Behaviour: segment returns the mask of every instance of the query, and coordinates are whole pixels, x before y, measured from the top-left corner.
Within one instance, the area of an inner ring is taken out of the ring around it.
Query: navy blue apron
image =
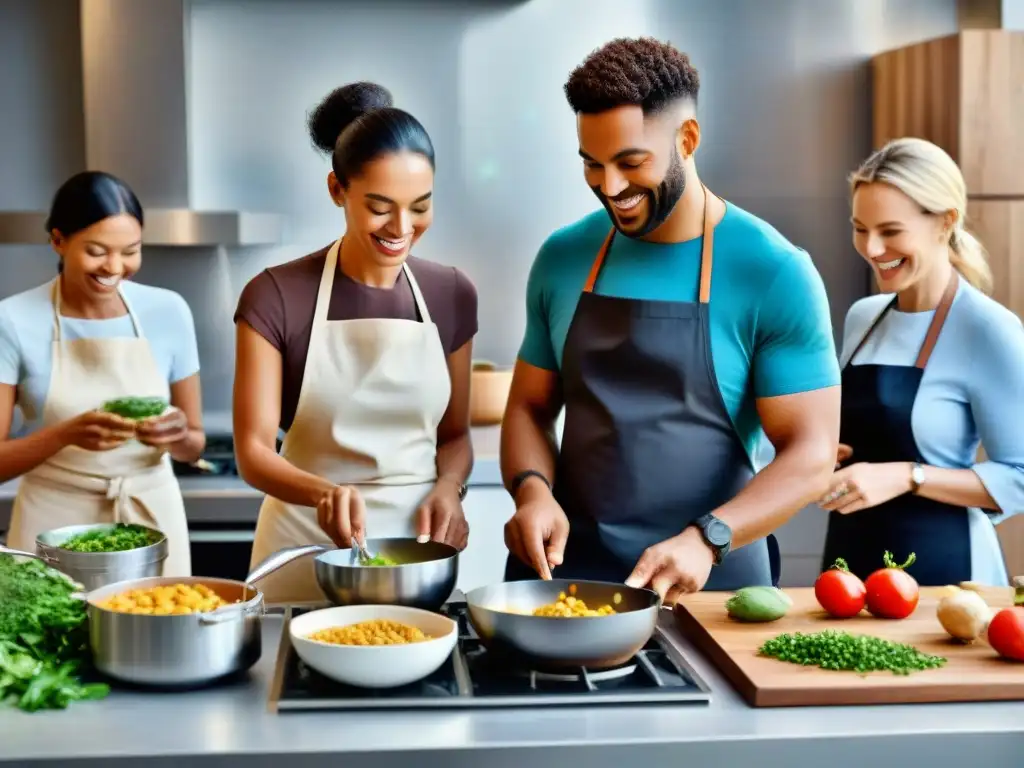
[[[734,427],[718,387],[711,356],[709,310],[713,246],[706,189],[698,303],[628,299],[594,294],[593,289],[616,232],[613,226],[597,255],[568,330],[563,354],[561,380],[567,413],[552,493],[571,521],[563,563],[552,572],[555,578],[624,582],[647,548],[680,533],[698,518],[731,500],[755,475],[751,460]],[[744,586],[777,584],[780,569],[778,543],[770,536],[729,552],[722,564],[713,567],[705,589],[731,591]],[[533,569],[511,554],[506,564],[505,581],[539,578]]]
[[[908,492],[880,505],[844,515],[832,510],[829,517],[822,568],[829,568],[837,557],[845,559],[851,571],[863,579],[882,566],[884,551],[890,551],[897,562],[903,562],[912,551],[918,559],[906,570],[923,586],[939,586],[972,580],[972,565],[968,508],[926,499]],[[896,302],[895,297],[872,323],[842,370],[842,400],[840,441],[854,450],[848,463],[925,462],[912,431],[912,410],[929,359],[956,294],[959,275],[954,271],[927,333],[914,366],[852,365],[853,358]]]

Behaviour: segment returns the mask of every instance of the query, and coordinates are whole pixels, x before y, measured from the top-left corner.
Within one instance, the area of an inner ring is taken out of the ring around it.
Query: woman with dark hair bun
[[[169,577],[192,574],[184,503],[168,457],[187,463],[198,459],[204,447],[197,345],[192,314],[182,297],[170,291],[129,281],[140,270],[144,214],[137,197],[123,181],[109,174],[89,170],[69,178],[56,193],[46,225],[52,247],[59,257],[59,275],[48,283],[0,301],[0,482],[21,477],[6,544],[16,549],[34,551],[39,533],[69,525],[129,521],[157,528],[167,536],[169,553],[162,572]],[[138,421],[102,409],[105,402],[125,398],[155,398],[171,405],[163,412]],[[15,403],[27,422],[19,437],[9,437]]]
[[[461,505],[473,459],[469,435],[469,385],[473,339],[477,330],[477,295],[472,283],[458,270],[410,256],[410,249],[431,225],[435,151],[426,130],[413,115],[394,107],[389,91],[373,83],[355,83],[336,89],[309,115],[308,128],[314,147],[332,156],[327,191],[345,216],[345,236],[314,253],[261,272],[244,288],[236,312],[237,336],[234,399],[235,452],[243,479],[267,494],[260,513],[252,556],[253,565],[283,547],[314,543],[347,547],[365,537],[404,537],[442,541],[463,549],[469,532]],[[260,583],[268,602],[322,599],[310,560],[298,560]],[[274,449],[279,428],[286,432],[280,454]]]

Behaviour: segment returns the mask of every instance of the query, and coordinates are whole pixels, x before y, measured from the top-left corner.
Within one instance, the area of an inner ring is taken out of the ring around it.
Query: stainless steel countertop
[[[0,714],[0,764],[82,766],[168,765],[183,758],[196,768],[235,766],[250,768],[285,764],[290,768],[349,765],[344,758],[354,752],[366,752],[363,762],[378,768],[425,766],[509,768],[518,766],[567,768],[568,760],[585,760],[590,768],[631,765],[685,765],[859,768],[875,764],[937,767],[985,764],[986,768],[1019,768],[1024,750],[1024,709],[1022,703],[910,705],[816,708],[750,709],[717,673],[674,629],[668,630],[714,692],[710,706],[670,705],[407,712],[268,713],[267,698],[283,619],[273,615],[265,620],[263,656],[247,682],[206,691],[178,694],[117,691],[104,701],[75,704],[69,711],[28,714],[10,710]]]

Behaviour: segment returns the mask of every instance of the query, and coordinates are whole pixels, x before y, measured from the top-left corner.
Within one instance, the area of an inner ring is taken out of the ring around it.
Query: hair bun
[[[308,120],[308,128],[312,142],[319,149],[327,153],[333,152],[338,137],[347,126],[363,114],[374,110],[393,106],[392,94],[385,87],[369,82],[357,82],[340,87],[328,94],[310,114]]]

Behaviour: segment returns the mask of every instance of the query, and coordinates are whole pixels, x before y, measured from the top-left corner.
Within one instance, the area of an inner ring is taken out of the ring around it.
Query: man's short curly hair
[[[575,113],[599,113],[619,106],[632,105],[640,106],[645,115],[656,113],[668,105],[684,98],[696,101],[699,89],[699,76],[688,56],[669,44],[648,37],[644,38],[618,38],[591,53],[584,62],[571,73],[564,89],[568,101]]]

